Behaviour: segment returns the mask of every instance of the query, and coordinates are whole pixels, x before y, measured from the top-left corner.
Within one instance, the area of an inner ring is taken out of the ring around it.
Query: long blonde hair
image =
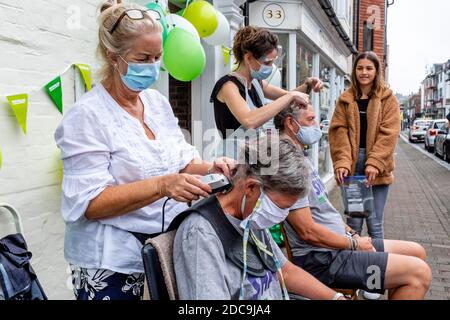
[[[111,28],[117,21],[123,12],[130,9],[139,9],[145,11],[145,8],[136,4],[125,4],[120,0],[109,0],[100,5],[99,28],[98,34],[99,38],[99,43],[97,49],[97,55],[103,63],[99,72],[99,76],[103,80],[112,76],[114,72],[114,67],[110,64],[109,54],[119,54],[124,57],[130,51],[133,46],[135,39],[146,32],[162,32],[162,26],[148,14],[145,14],[145,18],[140,20],[134,20],[130,19],[125,16],[112,34],[110,32]]]
[[[371,90],[369,94],[369,99],[377,95],[382,91],[387,88],[387,86],[382,75],[381,70],[381,65],[380,61],[378,57],[375,53],[371,51],[367,51],[359,54],[355,60],[353,67],[352,74],[352,88],[358,100],[362,97],[362,91],[359,83],[356,76],[356,69],[359,61],[363,59],[367,59],[371,61],[374,65],[376,70],[376,74]]]

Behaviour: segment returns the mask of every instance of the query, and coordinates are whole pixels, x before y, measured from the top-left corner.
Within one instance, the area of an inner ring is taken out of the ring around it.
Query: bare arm
[[[349,239],[345,236],[339,235],[314,221],[311,215],[310,208],[306,207],[301,209],[295,210],[290,213],[288,217],[288,221],[293,227],[299,236],[305,241],[315,246],[334,249],[349,249],[351,245]]]
[[[150,204],[162,198],[158,190],[158,186],[160,177],[158,177],[127,184],[107,187],[102,193],[91,201],[86,211],[85,216],[89,219],[97,219],[108,218],[122,215]]]
[[[208,174],[208,171],[212,168],[213,164],[211,162],[203,161],[202,159],[196,158],[191,161],[182,171],[179,171],[182,173],[186,173],[196,175],[204,175]]]
[[[287,94],[289,92],[279,87],[269,84],[264,80],[263,79],[262,84],[263,90],[265,97],[271,100],[275,100]]]
[[[85,214],[88,219],[103,219],[123,215],[135,210],[142,208],[164,197],[168,197],[183,202],[189,202],[193,200],[197,200],[200,196],[207,197],[209,192],[211,191],[209,186],[201,182],[193,176],[188,174],[172,174],[170,175],[162,176],[126,184],[108,187],[90,202]]]
[[[205,175],[209,173],[222,173],[230,179],[230,171],[235,164],[232,159],[224,158],[220,158],[212,163],[196,158],[191,161],[179,174],[175,174],[152,178],[127,184],[116,186],[111,186],[104,190],[101,194],[91,201],[86,211],[85,216],[89,219],[100,219],[123,215],[146,206],[164,197],[169,197],[182,202],[189,202],[193,200],[197,200],[199,196],[206,197],[211,190],[209,186],[200,182],[194,175]]]
[[[251,110],[240,94],[238,87],[233,82],[226,82],[224,85],[218,95],[218,99],[226,104],[232,113],[243,126],[248,129],[256,129],[277,115],[282,110],[292,103],[307,104],[308,100],[309,100],[307,96],[298,92],[289,92],[271,103],[256,109]]]
[[[292,211],[289,215],[288,218],[289,223],[293,226],[298,235],[305,241],[315,246],[325,248],[346,250],[350,250],[352,245],[350,239],[346,236],[340,235],[317,223],[313,220],[309,207]],[[354,238],[357,244],[357,250],[366,251],[375,251],[375,248],[373,247],[371,238],[355,236]],[[345,230],[350,229],[347,225]]]
[[[231,179],[231,169],[235,166],[235,162],[233,159],[222,157],[217,159],[213,162],[208,162],[198,158],[192,160],[180,173],[186,173],[196,175],[204,175],[212,173],[220,173],[225,175],[229,179]]]
[[[336,293],[335,291],[329,288],[322,283],[310,274],[292,263],[288,261],[282,268],[282,271],[286,286],[288,291],[295,294],[314,300],[332,300]]]
[[[279,98],[288,93],[288,91],[276,86],[267,83],[264,79],[262,82],[263,86],[263,90],[266,97],[271,100],[275,100]],[[313,92],[318,92],[322,89],[323,85],[322,81],[317,78],[309,78],[301,85],[294,90],[302,93],[309,94],[308,89],[315,91]],[[307,84],[309,80],[309,85]]]

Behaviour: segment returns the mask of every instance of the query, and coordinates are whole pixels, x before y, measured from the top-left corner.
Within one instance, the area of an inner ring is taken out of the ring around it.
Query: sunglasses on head
[[[145,14],[147,14],[154,19],[159,21],[161,18],[160,13],[157,11],[149,9],[145,10],[137,9],[128,9],[121,14],[115,23],[109,31],[111,35],[114,31],[115,31],[124,17],[126,16],[130,19],[135,20],[141,20],[145,18]]]

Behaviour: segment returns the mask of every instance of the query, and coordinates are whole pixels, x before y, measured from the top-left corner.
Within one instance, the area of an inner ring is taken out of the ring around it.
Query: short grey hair
[[[139,5],[131,3],[126,5],[122,0],[109,0],[100,5],[99,28],[98,34],[99,38],[99,43],[97,49],[97,54],[103,63],[99,72],[101,80],[111,77],[114,72],[114,67],[109,63],[108,53],[125,55],[129,53],[134,44],[134,39],[146,32],[157,32],[162,33],[162,27],[160,23],[154,19],[149,14],[145,14],[145,18],[140,20],[132,20],[124,17],[112,35],[110,32],[111,28],[117,21],[123,12],[130,9],[137,9],[145,11],[147,9]]]
[[[275,128],[280,131],[284,131],[285,127],[284,125],[286,118],[291,117],[297,120],[302,113],[308,108],[308,106],[304,106],[300,107],[292,104],[291,105],[282,110],[280,113],[275,116],[274,121]]]
[[[302,197],[308,194],[310,182],[309,177],[310,170],[302,150],[290,140],[286,138],[282,138],[275,134],[271,134],[249,142],[239,151],[245,155],[239,159],[245,159],[245,163],[241,162],[235,167],[233,182],[250,177],[254,178],[260,182],[264,190]],[[265,174],[265,169],[276,164],[276,170],[270,174]]]

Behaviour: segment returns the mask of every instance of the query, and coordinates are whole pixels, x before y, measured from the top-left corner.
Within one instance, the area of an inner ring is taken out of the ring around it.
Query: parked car
[[[428,128],[432,120],[428,120],[418,119],[413,122],[413,124],[410,128],[409,135],[409,141],[412,142],[417,142],[424,141],[426,131]]]
[[[426,132],[424,141],[425,149],[430,152],[432,152],[434,148],[434,145],[435,139],[439,130],[443,128],[443,126],[447,123],[447,119],[441,119],[439,120],[432,120]]]
[[[438,132],[438,133],[435,139],[435,143],[434,154],[438,156],[441,156],[445,161],[450,162],[450,134],[449,130],[450,124],[446,123]]]

